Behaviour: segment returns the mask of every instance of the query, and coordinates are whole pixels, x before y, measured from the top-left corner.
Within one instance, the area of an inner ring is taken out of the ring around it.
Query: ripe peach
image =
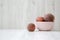
[[[27,26],[28,31],[33,32],[35,29],[35,25],[32,23],[28,24],[28,28]]]
[[[44,18],[42,17],[37,17],[36,20],[38,22],[43,22],[44,20]]]

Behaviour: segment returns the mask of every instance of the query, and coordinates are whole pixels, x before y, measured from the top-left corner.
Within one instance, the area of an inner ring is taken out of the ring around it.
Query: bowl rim
[[[38,23],[55,23],[53,22],[35,22]]]

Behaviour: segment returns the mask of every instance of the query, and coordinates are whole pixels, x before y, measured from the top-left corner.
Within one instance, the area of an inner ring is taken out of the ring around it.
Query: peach
[[[28,24],[28,28],[27,26],[28,31],[33,32],[35,29],[35,25],[32,23]]]
[[[42,17],[37,17],[36,20],[38,22],[43,22],[44,20],[44,18]]]

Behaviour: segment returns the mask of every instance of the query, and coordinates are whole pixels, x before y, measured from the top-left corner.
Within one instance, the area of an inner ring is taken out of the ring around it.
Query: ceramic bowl
[[[54,26],[54,22],[35,22],[36,28],[38,28],[40,30],[45,30],[43,31],[48,30],[52,30]]]

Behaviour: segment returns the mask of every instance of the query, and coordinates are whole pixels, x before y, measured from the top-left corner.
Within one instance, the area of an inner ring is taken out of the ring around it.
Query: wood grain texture
[[[59,18],[58,17],[60,17],[60,16],[58,16],[59,12],[60,13],[59,9],[60,10],[58,7],[60,5],[56,5],[58,4],[58,0],[57,0],[56,4],[55,2],[56,7],[54,5],[54,0],[0,0],[0,29],[21,29],[26,28],[27,24],[29,23],[33,23],[34,22],[36,17],[39,16],[45,15],[44,14],[49,12],[53,13],[56,17],[57,20],[56,21],[55,26],[60,26],[59,24],[60,22],[59,23]],[[56,9],[56,13],[53,11],[55,11],[55,7]],[[57,27],[57,29],[60,28],[60,27]],[[57,13],[58,13],[58,14],[57,14]]]

